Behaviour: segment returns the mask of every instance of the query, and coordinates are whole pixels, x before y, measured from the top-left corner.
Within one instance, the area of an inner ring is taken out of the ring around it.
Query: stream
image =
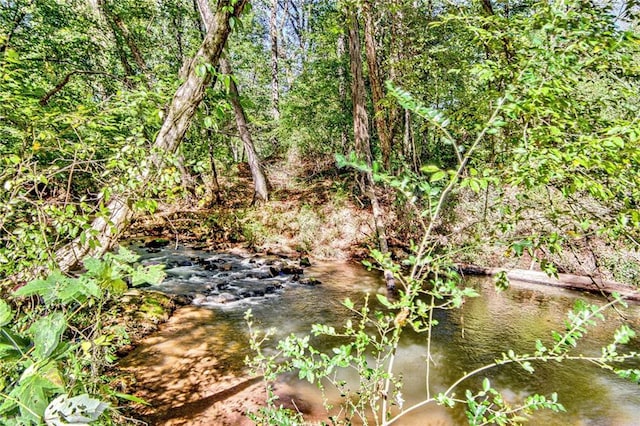
[[[301,271],[297,263],[273,257],[258,257],[242,253],[209,253],[185,247],[146,248],[139,244],[133,246],[142,256],[143,264],[165,263],[168,276],[162,284],[151,289],[188,296],[194,306],[181,309],[183,316],[160,336],[151,338],[123,361],[124,366],[136,371],[155,368],[149,377],[139,376],[154,403],[161,405],[156,424],[206,424],[197,422],[167,423],[163,421],[179,414],[181,405],[195,419],[208,403],[223,401],[228,395],[219,393],[213,398],[204,381],[227,383],[230,389],[240,391],[254,383],[241,379],[245,373],[244,358],[250,354],[244,314],[251,307],[256,327],[276,329],[276,338],[309,331],[312,324],[321,322],[338,328],[350,313],[340,304],[347,296],[357,304],[385,286],[380,275],[357,265],[339,262],[317,262]],[[552,330],[562,331],[567,313],[578,298],[594,303],[603,303],[603,299],[586,294],[549,287],[515,282],[507,292],[496,293],[489,278],[469,278],[466,284],[477,289],[483,297],[466,300],[463,309],[436,313],[439,323],[434,332],[432,350],[435,363],[431,372],[431,392],[443,391],[462,374],[492,361],[511,348],[517,353],[534,353],[536,338],[550,345]],[[507,401],[518,401],[530,394],[556,392],[567,413],[536,412],[530,424],[619,426],[640,424],[640,393],[637,386],[585,362],[535,363],[536,372],[533,376],[517,366],[503,366],[486,371],[481,376],[463,383],[456,395],[463,397],[465,389],[479,390],[484,376],[503,393]],[[406,331],[397,353],[395,370],[403,373],[405,408],[425,398],[426,346],[425,337]],[[398,425],[450,425],[467,424],[463,408],[448,409],[432,404],[399,420]],[[308,413],[322,413],[320,396],[315,386],[292,377],[282,377],[282,383]],[[607,323],[589,331],[586,339],[579,347],[582,354],[598,353],[599,347],[610,342],[613,332],[623,321],[619,314],[609,310]],[[640,331],[640,305],[632,305],[623,312],[632,328]],[[625,349],[639,350],[640,345],[636,340]],[[329,399],[337,399],[337,395],[329,393]],[[357,380],[347,374],[346,380]]]

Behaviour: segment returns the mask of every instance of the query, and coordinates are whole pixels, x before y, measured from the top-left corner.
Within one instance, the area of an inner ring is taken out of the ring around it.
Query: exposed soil
[[[358,192],[352,173],[338,174],[333,163],[327,163],[323,169],[312,163],[300,163],[297,167],[274,165],[268,169],[271,187],[270,200],[267,204],[252,205],[252,178],[240,167],[229,176],[221,179],[220,201],[207,208],[202,207],[199,198],[189,198],[179,204],[163,205],[155,214],[136,218],[124,238],[165,237],[173,243],[190,243],[201,248],[212,250],[225,250],[237,246],[260,253],[284,255],[288,257],[310,256],[321,259],[348,259],[364,257],[368,251],[368,246],[375,241],[375,233],[366,199],[351,195]]]

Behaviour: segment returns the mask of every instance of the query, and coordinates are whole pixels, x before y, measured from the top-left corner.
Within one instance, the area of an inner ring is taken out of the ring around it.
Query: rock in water
[[[164,238],[158,238],[148,241],[144,244],[145,248],[161,248],[166,246],[169,245],[170,241],[168,239]]]
[[[282,273],[288,275],[302,275],[303,273],[303,269],[294,265],[285,265],[281,270]]]
[[[312,286],[316,286],[321,284],[321,281],[318,280],[314,278],[302,278],[304,279],[300,279],[299,283],[305,285]]]

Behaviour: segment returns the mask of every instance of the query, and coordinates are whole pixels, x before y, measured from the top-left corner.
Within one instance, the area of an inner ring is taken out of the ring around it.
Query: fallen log
[[[617,282],[603,279],[591,276],[583,276],[561,273],[556,277],[549,276],[544,272],[540,271],[517,269],[494,268],[468,264],[458,265],[459,270],[463,275],[482,276],[493,276],[506,271],[507,277],[510,281],[517,281],[551,286],[580,291],[586,291],[592,293],[609,295],[616,292],[623,296],[628,300],[640,301],[640,291],[632,286]]]

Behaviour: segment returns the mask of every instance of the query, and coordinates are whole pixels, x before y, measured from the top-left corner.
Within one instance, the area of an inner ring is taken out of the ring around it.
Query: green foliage
[[[110,31],[93,6],[82,2],[58,3],[45,0],[33,2],[16,1],[7,3],[0,14],[0,39],[6,40],[0,59],[0,129],[3,136],[0,145],[0,280],[41,267],[54,268],[54,252],[73,239],[97,244],[89,227],[92,220],[107,213],[102,208],[114,193],[127,194],[133,192],[139,195],[135,207],[153,210],[154,206],[144,198],[162,196],[176,186],[175,172],[162,174],[164,184],[143,188],[139,169],[148,159],[148,148],[162,122],[162,108],[175,88],[178,65],[174,64],[175,74],[168,73],[165,64],[158,62],[158,75],[152,88],[140,83],[146,79],[141,68],[138,75],[126,75],[128,71],[119,68],[132,61],[117,44],[125,41],[117,35],[114,46],[109,36]],[[165,8],[148,2],[103,2],[109,13],[119,16],[143,51],[146,42],[172,39],[164,46],[174,46],[176,41],[154,25],[149,32],[147,19],[155,14],[169,20],[179,12],[187,16],[194,13],[192,6],[177,5],[175,10],[154,11],[154,7]],[[193,39],[183,34],[180,48],[184,49]],[[163,60],[168,49],[153,49]],[[148,39],[150,32],[157,33]]]
[[[117,327],[104,325],[104,312],[127,288],[126,279],[135,285],[145,282],[155,284],[162,280],[164,274],[157,266],[145,267],[131,265],[139,258],[122,247],[117,254],[107,254],[102,260],[90,258],[84,261],[86,271],[78,277],[73,278],[54,271],[45,279],[33,280],[13,293],[14,304],[23,298],[39,298],[42,302],[30,311],[23,311],[17,315],[8,302],[0,299],[0,370],[6,374],[0,384],[0,415],[8,425],[40,424],[45,421],[49,424],[87,424],[98,419],[111,404],[91,397],[87,393],[111,399],[115,396],[101,382],[102,369],[114,360],[113,354],[118,344],[124,343]]]
[[[638,106],[639,40],[636,21],[622,27],[605,7],[582,1],[484,2],[494,10],[479,10],[478,2],[371,2],[381,74],[393,80],[382,102],[386,121],[394,137],[393,170],[408,170],[399,176],[372,165],[376,183],[397,189],[399,209],[411,218],[409,255],[399,260],[373,250],[375,266],[392,272],[402,290],[397,299],[380,296],[360,309],[345,301],[354,318],[340,331],[317,325],[311,333],[347,340],[326,355],[313,348],[312,339],[291,336],[277,350],[290,360],[274,368],[277,358],[258,352],[257,365],[271,381],[275,373],[291,369],[315,384],[344,366],[357,369],[363,378],[360,390],[349,390],[337,379],[333,383],[349,395],[344,412],[353,417],[369,409],[386,423],[390,403],[402,405],[401,380],[383,367],[393,364],[393,350],[405,327],[429,335],[435,310],[456,308],[476,292],[461,285],[453,264],[461,250],[438,233],[448,226],[446,215],[459,197],[502,196],[485,205],[485,218],[478,226],[477,240],[489,245],[496,238],[511,257],[530,256],[551,276],[559,271],[552,257],[572,248],[576,241],[598,238],[637,247],[640,236],[640,164]],[[160,200],[174,201],[186,194],[182,173],[205,174],[217,160],[227,164],[243,157],[234,138],[232,113],[220,91],[208,87],[203,106],[178,156],[167,158],[155,184],[147,187],[139,172],[150,162],[150,147],[165,116],[165,106],[180,83],[180,69],[203,40],[197,12],[189,0],[70,2],[17,0],[3,3],[0,14],[0,280],[5,283],[45,269],[54,271],[21,287],[14,296],[31,299],[35,309],[0,300],[0,412],[14,423],[39,423],[44,413],[53,422],[94,420],[106,407],[89,395],[101,394],[97,371],[110,360],[122,333],[103,324],[101,314],[129,286],[161,280],[162,271],[130,266],[135,257],[126,251],[84,261],[85,273],[73,278],[55,271],[55,252],[71,240],[97,245],[91,222],[108,216],[105,206],[114,194],[134,195],[133,209],[155,211]],[[335,47],[346,38],[340,2],[307,2],[278,10],[281,119],[276,123],[271,115],[267,2],[258,2],[242,21],[234,18],[230,52],[255,139],[264,154],[284,155],[287,148],[304,158],[349,150],[350,110],[347,57]],[[458,401],[450,391],[426,398],[445,405],[466,404],[471,422],[515,422],[535,408],[562,409],[554,397],[535,396],[509,408],[487,381],[481,391],[471,391]],[[584,303],[575,308],[549,348],[539,342],[533,355],[507,353],[493,366],[514,363],[531,372],[534,360],[567,359],[603,311]],[[611,365],[631,357],[617,351],[634,332],[622,327],[599,358],[585,359],[637,382],[639,371]],[[260,245],[266,232],[240,212],[220,221],[230,237]],[[300,248],[307,250],[322,221],[313,209],[302,209]],[[635,281],[639,273],[633,258],[613,256],[604,263],[619,277]],[[285,423],[292,412],[264,410],[266,423]],[[340,163],[364,171],[366,167],[351,156]],[[216,73],[212,64],[196,64],[199,74]],[[495,287],[507,290],[508,276],[500,273]],[[494,211],[499,220],[489,225],[486,216]],[[535,224],[522,231],[525,220]],[[219,78],[228,89],[230,79]]]
[[[501,425],[512,424],[516,424],[527,421],[527,415],[536,410],[549,409],[555,412],[565,411],[564,407],[557,400],[557,394],[554,393],[548,398],[542,395],[531,395],[524,400],[521,406],[515,409],[505,402],[501,393],[492,388],[488,379],[483,379],[483,389],[474,395],[469,389],[465,393],[467,408],[466,415],[470,425],[495,424]]]

